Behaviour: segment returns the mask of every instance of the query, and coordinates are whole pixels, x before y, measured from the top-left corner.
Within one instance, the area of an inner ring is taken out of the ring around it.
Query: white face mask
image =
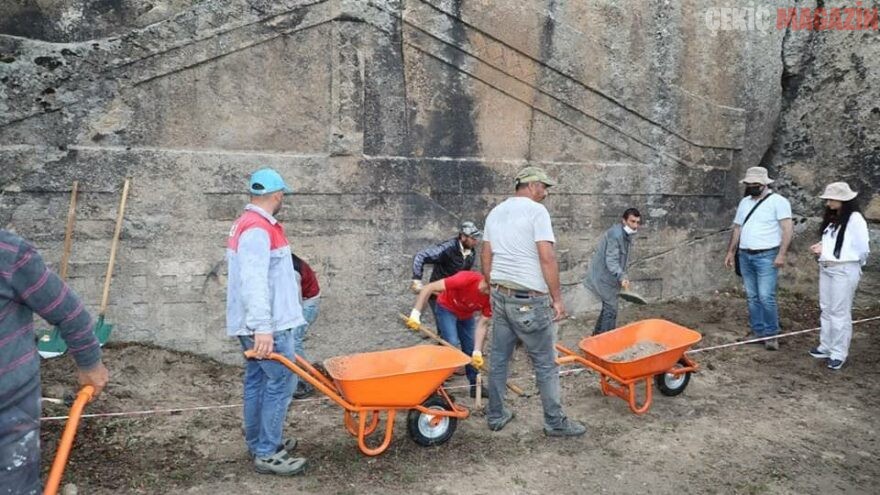
[[[623,227],[626,233],[629,235],[635,234],[637,231],[637,229],[633,229],[628,226],[629,225],[624,225]]]

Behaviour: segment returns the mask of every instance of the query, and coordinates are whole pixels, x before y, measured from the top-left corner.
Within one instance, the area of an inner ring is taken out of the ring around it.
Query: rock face
[[[395,317],[413,302],[407,288],[415,251],[454,236],[457,223],[470,218],[480,224],[489,210],[512,192],[514,172],[527,164],[541,165],[561,181],[546,201],[554,222],[569,309],[588,310],[594,303],[578,283],[600,234],[629,206],[640,208],[647,223],[637,239],[631,276],[638,291],[653,299],[695,294],[736,283],[720,265],[743,169],[760,163],[769,167],[803,219],[818,215],[816,193],[830,180],[849,179],[869,205],[878,184],[878,89],[869,82],[878,75],[876,31],[804,33],[790,29],[720,30],[711,21],[715,2],[525,0],[521,2],[432,0],[360,0],[46,1],[26,0],[0,5],[0,224],[34,240],[49,261],[59,260],[71,181],[81,181],[70,282],[89,301],[97,304],[123,178],[133,181],[108,313],[120,339],[148,341],[234,361],[239,350],[225,335],[225,234],[245,203],[247,173],[263,165],[277,168],[295,189],[281,215],[295,250],[315,267],[322,285],[322,312],[308,342],[312,358],[413,343]],[[816,266],[804,257],[788,276],[807,290]],[[876,268],[870,268],[865,285],[876,292]]]

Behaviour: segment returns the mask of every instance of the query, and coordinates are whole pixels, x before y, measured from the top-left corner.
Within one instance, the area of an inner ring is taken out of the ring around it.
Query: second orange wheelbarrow
[[[343,408],[343,420],[346,430],[358,439],[358,447],[365,455],[374,456],[385,451],[391,443],[395,416],[398,411],[409,411],[407,421],[409,435],[417,443],[424,446],[439,445],[449,440],[455,431],[458,419],[468,418],[469,410],[456,404],[442,386],[445,380],[459,367],[469,363],[471,358],[454,348],[422,345],[412,347],[335,357],[323,361],[328,377],[298,355],[294,362],[276,352],[268,357],[281,363]],[[383,440],[377,447],[367,446],[366,438],[376,431],[382,411],[387,415]],[[245,357],[252,358],[256,355],[250,350],[245,352]]]
[[[599,373],[601,390],[604,395],[614,395],[628,402],[630,409],[637,414],[646,413],[652,402],[652,379],[662,394],[669,396],[680,395],[688,385],[691,375],[699,366],[685,355],[688,348],[701,340],[701,334],[671,322],[659,319],[650,319],[633,323],[620,328],[581,340],[579,346],[581,353],[577,353],[559,344],[555,346],[560,355],[557,359],[558,364],[578,363]],[[640,344],[648,344],[655,349],[628,359],[625,355],[626,351]],[[637,405],[636,385],[641,382],[645,383],[645,398],[641,405]]]

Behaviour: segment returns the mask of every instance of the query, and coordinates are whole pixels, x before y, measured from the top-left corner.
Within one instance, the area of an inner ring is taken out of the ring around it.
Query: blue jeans
[[[249,451],[257,457],[262,458],[273,455],[282,444],[282,436],[288,407],[291,401],[296,385],[295,375],[282,364],[272,360],[249,359],[246,364],[244,376],[244,420],[245,438]],[[286,330],[274,333],[274,351],[292,360],[294,356],[292,331]],[[243,350],[253,349],[254,341],[253,336],[239,336]]]
[[[751,254],[743,250],[739,250],[740,269],[746,292],[749,314],[749,322],[752,332],[758,337],[765,337],[775,335],[779,332],[778,310],[776,297],[778,270],[773,264],[778,252],[778,247],[767,251]]]
[[[299,326],[293,330],[294,348],[294,353],[306,359],[304,351],[304,340],[308,329],[316,319],[318,315],[320,304],[320,298],[316,297],[302,302],[302,309],[306,324]]]
[[[475,319],[473,316],[467,319],[461,320],[453,313],[437,303],[435,312],[437,325],[442,338],[452,345],[460,347],[462,351],[469,356],[473,353],[475,336]],[[465,369],[468,381],[473,386],[476,382],[477,370],[468,364]]]
[[[40,444],[39,440],[40,422],[39,423],[41,389],[38,376],[35,376],[33,382],[28,384],[32,389],[15,402],[0,411],[0,495],[36,495],[42,492],[40,473]]]

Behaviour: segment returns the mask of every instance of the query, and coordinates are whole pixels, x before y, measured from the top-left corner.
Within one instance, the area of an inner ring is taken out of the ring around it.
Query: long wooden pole
[[[460,350],[434,332],[424,327],[424,325],[419,325],[419,330],[433,340],[441,344],[457,350]],[[526,396],[525,392],[515,384],[507,382],[507,388],[520,396]],[[399,315],[405,322],[409,319],[406,315],[400,313]],[[483,371],[482,369],[478,368],[478,371]]]
[[[109,294],[112,276],[116,255],[119,238],[121,231],[130,183],[130,179],[126,179],[124,183],[122,195],[117,215],[114,233],[111,246],[110,257],[105,277],[101,304],[99,314],[100,317],[105,314],[109,300]]]
[[[65,232],[65,236],[59,274],[61,279],[65,280],[67,276],[69,258],[72,246],[72,238],[76,214],[75,215],[78,189],[78,181],[74,181],[72,185],[72,189],[68,212]]]

